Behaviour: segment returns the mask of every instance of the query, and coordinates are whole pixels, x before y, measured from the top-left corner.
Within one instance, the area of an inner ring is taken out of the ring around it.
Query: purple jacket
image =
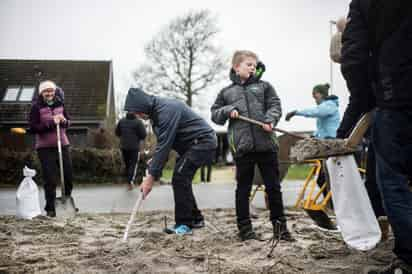
[[[39,100],[33,103],[30,114],[29,118],[29,122],[30,132],[35,134],[35,149],[44,148],[57,147],[57,137],[56,126],[53,120],[53,116],[59,114],[63,114],[66,119],[66,122],[62,123],[60,129],[61,140],[62,146],[69,145],[69,141],[66,134],[66,129],[70,124],[68,115],[64,109],[64,104],[58,98],[52,106],[48,106],[43,100]]]

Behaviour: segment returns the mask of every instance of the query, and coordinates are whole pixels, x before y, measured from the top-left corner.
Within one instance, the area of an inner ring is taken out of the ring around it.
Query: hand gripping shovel
[[[64,174],[63,165],[62,148],[61,143],[60,126],[61,125],[57,124],[57,142],[58,148],[59,164],[61,184],[61,197],[56,198],[55,204],[56,216],[60,218],[67,218],[74,217],[76,213],[76,209],[73,198],[70,196],[66,196],[65,189]]]

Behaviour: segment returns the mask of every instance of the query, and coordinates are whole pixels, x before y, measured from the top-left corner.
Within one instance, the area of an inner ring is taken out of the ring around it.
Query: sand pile
[[[305,138],[307,139],[300,140],[291,148],[290,159],[299,162],[310,159],[317,159],[328,158],[328,157],[341,155],[350,154],[357,150],[346,146],[346,140],[342,139],[327,139]]]
[[[235,211],[226,210],[204,210],[208,226],[199,230],[195,230],[193,236],[184,236],[170,235],[163,233],[165,215],[171,224],[173,215],[171,211],[144,212],[138,215],[129,235],[129,240],[127,244],[122,243],[123,232],[129,216],[125,214],[81,214],[64,222],[43,217],[31,221],[19,220],[12,216],[0,216],[0,272],[13,273],[166,273],[349,273],[360,273],[364,267],[382,266],[390,262],[392,256],[390,252],[392,241],[381,244],[375,250],[367,252],[357,252],[346,247],[339,234],[321,231],[314,227],[311,220],[301,211],[290,211],[288,215],[290,228],[297,241],[293,243],[280,242],[275,249],[271,258],[266,257],[271,247],[269,242],[272,230],[267,211],[258,211],[259,217],[254,220],[254,226],[266,241],[252,241],[240,242],[236,236]]]

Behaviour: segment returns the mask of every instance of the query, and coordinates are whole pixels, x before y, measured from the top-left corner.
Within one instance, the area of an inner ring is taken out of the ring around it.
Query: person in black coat
[[[118,123],[115,130],[115,134],[120,138],[120,144],[123,158],[125,163],[126,169],[126,173],[129,185],[129,190],[133,189],[134,182],[136,177],[138,161],[139,161],[139,153],[140,145],[141,141],[145,139],[147,133],[142,121],[136,118],[136,116],[132,113],[127,113],[126,117],[121,119]]]
[[[372,144],[375,152],[376,164],[376,178],[386,212],[394,234],[394,252],[397,258],[394,262],[385,269],[368,271],[368,273],[412,273],[412,238],[409,234],[412,230],[412,193],[409,188],[408,182],[412,175],[412,37],[412,1],[404,0],[352,0],[348,17],[348,22],[342,37],[342,52],[341,69],[350,93],[350,106],[346,111],[341,127],[342,137],[353,124],[363,112],[376,108],[372,125]]]

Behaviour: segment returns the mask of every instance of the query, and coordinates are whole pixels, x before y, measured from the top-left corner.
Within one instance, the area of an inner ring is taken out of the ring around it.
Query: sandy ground
[[[274,250],[271,258],[267,258],[270,248],[271,228],[267,211],[259,210],[257,219],[253,220],[255,229],[266,241],[251,240],[241,243],[236,235],[235,213],[233,209],[204,210],[207,223],[205,228],[196,231],[190,236],[167,235],[163,232],[165,215],[168,221],[172,226],[173,211],[155,211],[139,213],[130,232],[128,242],[124,244],[121,240],[129,215],[125,214],[80,214],[66,221],[39,217],[32,220],[19,220],[12,216],[0,216],[0,273],[160,273],[357,273],[361,273],[365,267],[378,267],[388,264],[392,258],[391,251],[392,240],[380,244],[373,250],[366,252],[351,250],[343,243],[339,234],[321,231],[312,225],[312,221],[301,211],[288,211],[289,227],[297,240],[294,244],[281,241]]]

